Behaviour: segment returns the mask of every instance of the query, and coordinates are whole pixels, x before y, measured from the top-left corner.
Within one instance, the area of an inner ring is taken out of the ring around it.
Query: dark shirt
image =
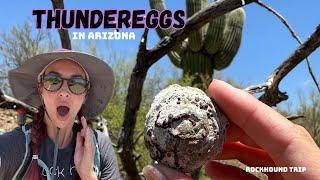
[[[4,134],[0,136],[0,180],[7,179],[12,179],[12,178],[22,162],[24,157],[25,151],[25,137],[21,127],[18,127],[12,131]],[[115,153],[108,135],[99,131],[95,131],[99,147],[100,153],[100,167],[101,175],[100,179],[121,179],[116,159]],[[72,139],[68,146],[63,149],[59,149],[58,153],[57,164],[56,168],[55,179],[74,179],[77,172],[76,171],[73,159],[76,141],[76,132],[74,132]],[[48,167],[51,173],[53,169],[54,142],[48,137],[43,140],[41,145],[39,157]],[[28,162],[32,161],[31,160],[31,154],[28,154]],[[27,167],[23,167],[23,172],[27,171]],[[45,177],[46,175],[44,169],[42,172]],[[75,128],[72,129],[75,131]]]

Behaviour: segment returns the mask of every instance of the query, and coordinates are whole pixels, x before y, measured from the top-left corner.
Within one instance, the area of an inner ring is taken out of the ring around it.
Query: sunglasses
[[[44,75],[41,76],[41,82],[46,90],[52,92],[54,92],[58,91],[62,86],[64,81],[66,79],[69,90],[74,94],[79,95],[85,93],[89,88],[89,81],[86,80],[79,76],[72,77],[68,79],[61,77],[58,73],[54,72],[49,72],[48,74]]]

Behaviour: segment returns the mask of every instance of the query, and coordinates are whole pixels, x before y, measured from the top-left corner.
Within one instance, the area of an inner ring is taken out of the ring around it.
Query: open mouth
[[[70,109],[69,107],[65,106],[58,106],[57,109],[58,114],[63,117],[67,115]]]

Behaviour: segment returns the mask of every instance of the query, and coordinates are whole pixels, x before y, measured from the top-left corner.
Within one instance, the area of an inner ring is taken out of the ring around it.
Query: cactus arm
[[[226,22],[225,19],[226,19],[226,15],[222,15],[212,20],[209,24],[208,29],[206,34],[204,47],[208,54],[213,55],[217,53],[222,43],[223,37],[223,33]]]
[[[226,25],[223,34],[223,40],[219,51],[214,58],[214,68],[218,70],[220,70],[225,68],[230,65],[240,46],[241,40],[243,23],[245,19],[245,14],[243,9],[241,8],[237,8],[239,9],[234,10],[226,15],[227,19],[226,20]]]
[[[159,11],[163,11],[167,9],[165,4],[164,0],[149,0],[149,2],[151,9],[155,9]],[[162,38],[170,34],[175,30],[173,29],[175,28],[171,27],[167,29],[156,28],[156,31],[160,38]]]
[[[182,43],[174,47],[173,50],[168,53],[168,55],[172,63],[176,66],[180,68],[181,66],[181,60],[182,62],[181,56],[185,51],[187,47],[188,41],[186,40],[185,39]],[[149,0],[149,2],[151,9],[155,9],[159,11],[167,10],[164,0]],[[162,38],[172,33],[175,29],[171,27],[167,29],[165,29],[157,28],[156,31],[160,38]]]
[[[204,43],[204,40],[208,25],[206,25],[201,28],[191,33],[188,38],[189,40],[189,46],[192,51],[196,52],[200,51]],[[189,18],[196,13],[207,6],[208,4],[208,0],[186,0],[187,16]]]
[[[149,2],[151,9],[155,9],[159,11],[162,11],[167,9],[164,1],[162,0],[149,0]]]
[[[213,73],[213,67],[212,62],[209,57],[204,54],[200,52],[198,52],[186,51],[184,55],[183,53],[182,59],[183,57],[182,66],[183,72],[186,74],[192,75],[196,74],[200,75],[201,74],[207,74],[212,75]]]
[[[170,60],[176,67],[181,68],[182,66],[181,67],[181,62],[182,60],[180,55],[175,52],[170,52],[169,51],[168,56]]]
[[[172,63],[176,66],[180,68],[182,68],[181,62],[182,60],[181,56],[184,54],[187,49],[188,43],[188,42],[189,41],[185,40],[183,41],[182,42],[182,43],[174,47],[173,50],[168,53],[168,55]]]

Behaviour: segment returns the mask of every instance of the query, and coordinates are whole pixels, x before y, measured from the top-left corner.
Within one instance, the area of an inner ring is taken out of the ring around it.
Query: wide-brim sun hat
[[[113,72],[110,66],[109,66],[103,61],[92,55],[80,52],[68,50],[60,50],[52,52],[45,53],[34,56],[27,60],[19,67],[8,72],[9,82],[13,95],[17,99],[33,107],[38,108],[42,105],[42,102],[37,88],[38,80],[38,75],[51,63],[58,60],[69,59],[74,61],[81,65],[89,76],[90,86],[86,99],[82,107],[82,114],[88,119],[93,118],[102,113],[112,96],[115,81]]]

